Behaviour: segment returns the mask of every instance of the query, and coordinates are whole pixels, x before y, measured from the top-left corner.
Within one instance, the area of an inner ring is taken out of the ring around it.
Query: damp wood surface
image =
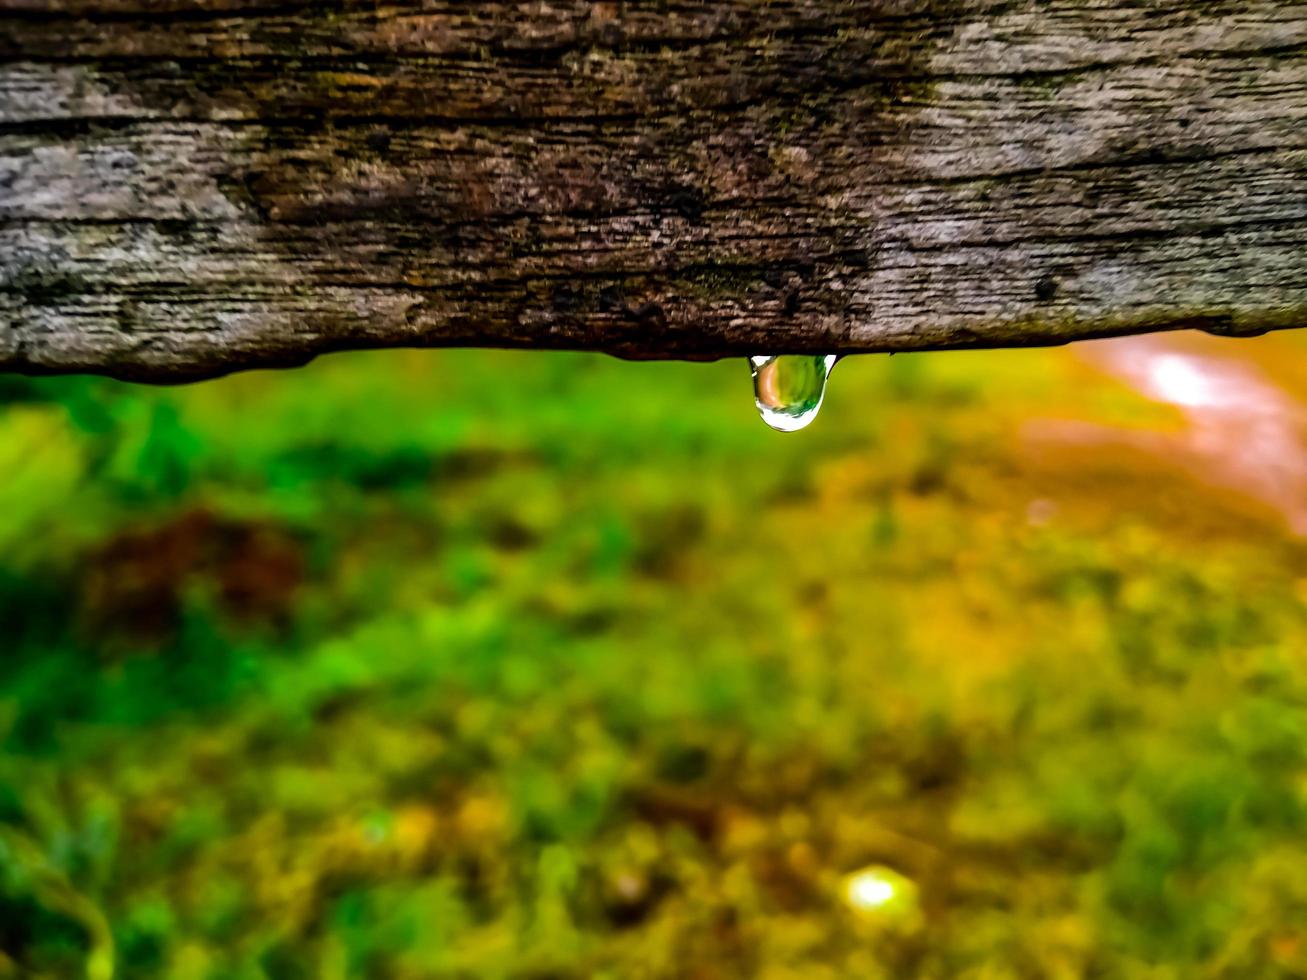
[[[1231,335],[1307,325],[1307,4],[1269,0],[796,0],[321,3],[278,0],[0,0],[0,371],[101,373],[148,381],[189,380],[241,368],[295,365],[325,351],[382,346],[491,346],[587,349],[640,358],[701,358],[783,352],[839,353],[1046,344],[1104,335],[1193,326]]]

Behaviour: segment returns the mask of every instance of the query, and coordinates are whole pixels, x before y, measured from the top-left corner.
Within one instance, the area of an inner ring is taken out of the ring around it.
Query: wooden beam
[[[332,3],[300,0],[0,0],[0,370],[89,371],[145,380],[186,380],[240,368],[297,364],[323,351],[360,347],[472,345],[595,349],[624,356],[708,358],[749,353],[889,351],[1059,343],[1086,337],[1189,326],[1238,335],[1307,324],[1307,3],[1281,0],[712,0]]]

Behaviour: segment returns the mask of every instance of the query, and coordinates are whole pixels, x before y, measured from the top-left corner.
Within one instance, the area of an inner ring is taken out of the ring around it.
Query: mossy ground
[[[1307,974],[1307,548],[1274,512],[1152,452],[1031,437],[1041,418],[1173,434],[1185,423],[1062,350],[854,358],[837,366],[823,417],[801,435],[777,436],[755,419],[746,364],[629,364],[594,356],[465,352],[331,356],[305,369],[164,390],[82,379],[0,382],[0,976],[171,978],[426,977],[1287,977]],[[843,883],[869,865],[913,883],[911,914],[849,907]],[[1302,335],[1223,343],[1306,396]]]

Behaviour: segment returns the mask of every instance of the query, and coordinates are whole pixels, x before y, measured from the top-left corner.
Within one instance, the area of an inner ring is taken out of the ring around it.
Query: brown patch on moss
[[[160,643],[170,639],[180,627],[187,593],[194,588],[210,588],[223,612],[240,622],[285,625],[289,620],[295,596],[305,577],[305,564],[300,543],[284,530],[268,524],[225,518],[202,509],[186,512],[159,526],[123,532],[89,556],[82,581],[81,604],[87,627],[96,633],[119,634],[140,641]]]

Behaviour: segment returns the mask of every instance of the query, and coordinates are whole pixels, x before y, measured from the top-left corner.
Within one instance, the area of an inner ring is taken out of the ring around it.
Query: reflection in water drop
[[[815,418],[823,401],[827,379],[839,355],[774,355],[749,357],[757,407],[764,422],[777,431],[794,431],[804,428]]]

